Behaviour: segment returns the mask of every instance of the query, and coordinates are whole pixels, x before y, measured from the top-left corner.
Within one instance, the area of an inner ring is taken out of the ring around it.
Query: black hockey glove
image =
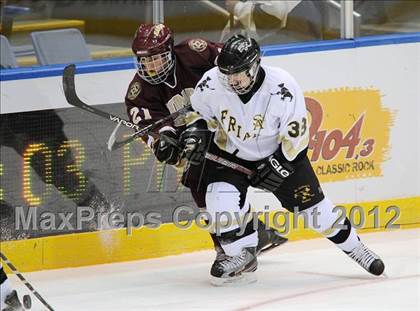
[[[250,176],[250,182],[251,186],[272,192],[278,190],[283,181],[292,174],[295,172],[291,164],[287,162],[282,155],[280,149],[268,157],[264,159],[258,164],[256,169],[254,173]]]
[[[199,165],[203,160],[209,144],[211,139],[211,132],[207,128],[207,123],[203,120],[199,120],[188,127],[184,131],[180,136],[180,143],[183,147],[183,157],[187,158],[190,163],[194,165]]]
[[[153,150],[156,157],[160,162],[164,162],[171,165],[175,165],[178,162],[180,153],[182,150],[181,146],[178,145],[178,141],[177,136],[174,132],[170,131],[165,131],[160,134],[159,138],[153,145]]]

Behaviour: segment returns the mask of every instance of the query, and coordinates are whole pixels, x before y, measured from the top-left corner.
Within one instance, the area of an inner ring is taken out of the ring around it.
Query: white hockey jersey
[[[235,153],[237,157],[245,160],[254,161],[260,160],[274,153],[281,143],[283,153],[287,160],[292,161],[303,150],[307,147],[309,139],[309,127],[306,107],[303,93],[293,77],[284,70],[274,67],[262,66],[266,74],[264,80],[259,89],[245,105],[238,96],[238,95],[226,89],[220,82],[218,78],[218,68],[216,67],[206,72],[198,83],[191,98],[191,103],[194,111],[187,116],[188,125],[194,122],[200,118],[206,120],[210,130],[215,131],[214,141],[218,147],[230,153]]]

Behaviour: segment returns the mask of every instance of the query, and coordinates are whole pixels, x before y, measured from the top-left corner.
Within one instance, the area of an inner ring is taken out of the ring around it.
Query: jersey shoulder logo
[[[192,39],[188,41],[189,48],[199,53],[204,51],[207,47],[207,43],[205,40],[199,39]]]
[[[289,91],[287,87],[284,86],[284,83],[278,84],[278,86],[280,90],[274,93],[271,93],[271,95],[276,95],[281,96],[281,99],[284,100],[287,98],[289,98],[291,102],[293,100],[293,96],[290,91]]]
[[[140,82],[134,82],[130,87],[127,94],[127,98],[130,100],[132,100],[136,99],[138,95],[139,95],[141,91],[141,87]]]
[[[208,83],[210,83],[208,82],[212,80],[211,79],[208,75],[202,82],[198,84],[196,88],[200,89],[201,92],[203,92],[205,88],[212,90],[216,90],[214,88],[210,87]]]

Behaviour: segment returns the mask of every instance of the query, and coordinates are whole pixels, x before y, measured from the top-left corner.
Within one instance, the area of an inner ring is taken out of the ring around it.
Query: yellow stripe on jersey
[[[219,126],[219,123],[217,119],[211,119],[207,121],[208,128],[213,131],[217,130]]]
[[[295,159],[297,155],[307,147],[309,142],[309,135],[305,135],[300,141],[297,147],[295,149],[295,147],[291,141],[284,137],[283,138],[281,143],[282,145],[282,151],[287,160],[291,161]]]
[[[216,132],[215,142],[218,147],[222,150],[227,151],[226,149],[227,147],[227,141],[228,137],[227,134],[221,126],[219,124],[219,126]]]
[[[201,119],[203,119],[201,115],[197,112],[193,111],[194,112],[188,112],[185,116],[185,122],[187,125],[188,126],[192,124],[198,120]]]

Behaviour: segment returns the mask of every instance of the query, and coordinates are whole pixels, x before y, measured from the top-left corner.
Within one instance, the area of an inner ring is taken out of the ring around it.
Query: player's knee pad
[[[250,211],[249,202],[246,197],[246,193],[241,193],[234,185],[224,182],[216,182],[209,185],[206,194],[206,209],[211,219],[212,228],[214,233],[216,230],[220,233],[231,231],[236,229],[248,223],[250,216],[245,215]]]
[[[333,235],[337,229],[334,229],[333,226],[335,226],[340,215],[334,210],[334,206],[332,202],[326,197],[322,201],[311,207],[299,213],[304,214],[305,224],[307,227],[312,229],[326,236]]]

